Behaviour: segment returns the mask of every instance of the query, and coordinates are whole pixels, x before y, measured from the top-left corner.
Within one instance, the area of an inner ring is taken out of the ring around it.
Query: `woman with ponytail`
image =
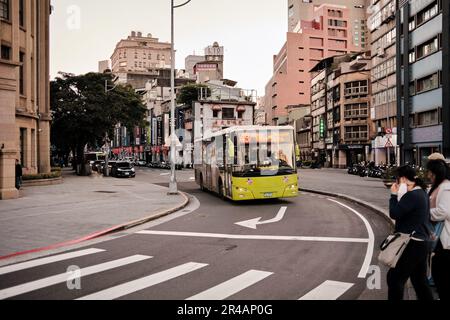
[[[426,184],[416,176],[416,172],[411,166],[402,166],[397,171],[397,182],[393,185],[391,190],[392,194],[390,201],[390,217],[395,220],[395,232],[414,235],[409,243],[397,264],[395,268],[390,269],[387,276],[389,300],[404,300],[404,288],[408,279],[410,278],[419,300],[434,300],[428,284],[427,275],[427,264],[429,253],[430,227],[430,210],[429,201]]]

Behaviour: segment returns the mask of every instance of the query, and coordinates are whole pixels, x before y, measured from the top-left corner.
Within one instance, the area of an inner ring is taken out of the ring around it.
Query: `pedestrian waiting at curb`
[[[17,190],[21,190],[20,189],[22,185],[22,182],[23,172],[21,164],[20,164],[18,159],[16,159],[15,172],[15,185]]]
[[[416,172],[411,166],[404,166],[397,169],[397,181],[391,188],[392,195],[390,201],[390,217],[395,220],[395,233],[411,235],[411,238],[395,267],[390,269],[387,276],[388,290],[388,298],[395,301],[404,299],[404,291],[406,283],[410,278],[419,300],[433,300],[433,296],[427,280],[427,264],[429,253],[430,227],[430,207],[426,184],[416,176]]]
[[[431,217],[432,221],[436,223],[435,230],[437,230],[437,243],[434,249],[434,255],[432,259],[432,274],[439,296],[440,300],[446,301],[450,301],[450,167],[442,159],[443,157],[436,157],[437,160],[430,160],[427,165],[428,177],[432,183],[432,187],[430,191],[430,197]]]

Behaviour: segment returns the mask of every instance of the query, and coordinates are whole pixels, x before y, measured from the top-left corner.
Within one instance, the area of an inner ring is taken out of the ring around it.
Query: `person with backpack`
[[[410,279],[416,292],[418,299],[428,301],[433,300],[433,296],[427,280],[427,264],[429,253],[430,227],[430,208],[428,195],[426,191],[427,187],[423,181],[416,176],[416,172],[411,166],[404,166],[397,169],[397,182],[391,188],[392,195],[390,201],[390,217],[395,220],[395,233],[413,235],[395,267],[390,269],[387,276],[388,290],[388,299],[396,301],[404,299],[404,290],[406,282]]]
[[[430,191],[430,197],[431,217],[432,221],[436,223],[436,230],[438,230],[437,238],[437,245],[434,251],[434,255],[432,259],[432,274],[439,296],[440,300],[446,301],[450,301],[450,169],[444,160],[438,158],[437,160],[430,160],[427,165],[428,177],[432,183],[432,187]]]

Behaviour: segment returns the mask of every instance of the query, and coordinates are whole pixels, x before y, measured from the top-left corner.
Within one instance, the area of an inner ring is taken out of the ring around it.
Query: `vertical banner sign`
[[[320,138],[322,138],[322,140],[325,136],[325,121],[323,117],[320,120],[320,126],[319,130],[320,134]]]
[[[152,146],[156,146],[157,144],[157,126],[158,126],[157,122],[157,118],[152,118],[152,125],[151,129],[152,131],[151,142]]]
[[[158,117],[157,120],[157,145],[160,146],[163,144],[163,126],[162,117]]]

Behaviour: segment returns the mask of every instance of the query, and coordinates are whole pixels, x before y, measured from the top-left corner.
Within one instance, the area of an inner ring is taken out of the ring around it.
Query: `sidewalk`
[[[0,257],[16,253],[49,246],[60,243],[79,239],[120,225],[169,213],[186,205],[188,200],[185,195],[168,196],[166,188],[133,179],[124,179],[104,178],[98,175],[90,177],[77,177],[70,171],[63,171],[64,184],[60,185],[26,188],[22,190],[20,200],[0,201]]]

